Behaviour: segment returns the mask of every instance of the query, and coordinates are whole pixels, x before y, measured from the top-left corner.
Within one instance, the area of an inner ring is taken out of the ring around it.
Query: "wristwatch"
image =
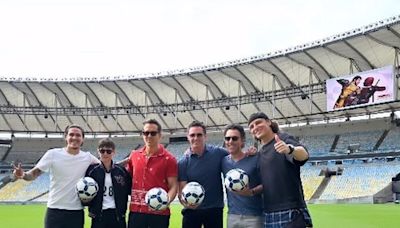
[[[288,155],[289,153],[289,155],[293,153],[295,149],[295,147],[293,145],[289,144],[288,143],[289,151]]]

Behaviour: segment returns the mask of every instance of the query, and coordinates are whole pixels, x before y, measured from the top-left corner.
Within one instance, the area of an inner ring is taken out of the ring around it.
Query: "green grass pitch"
[[[390,204],[379,205],[365,204],[319,204],[317,205],[309,205],[315,228],[396,228],[400,227],[400,205]],[[0,205],[0,228],[24,228],[28,227],[33,228],[38,228],[43,227],[43,221],[45,210],[45,205]],[[170,228],[176,228],[181,227],[181,222],[180,205],[172,205],[172,214],[170,222]],[[86,217],[85,224],[85,228],[90,226],[90,218]],[[226,220],[224,217],[224,223]]]

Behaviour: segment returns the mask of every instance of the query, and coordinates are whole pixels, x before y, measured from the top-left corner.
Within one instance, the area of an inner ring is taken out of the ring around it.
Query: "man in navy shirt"
[[[201,205],[195,207],[186,205],[180,200],[184,207],[182,211],[183,218],[182,223],[182,228],[199,228],[203,226],[205,228],[223,228],[223,209],[224,205],[223,198],[223,192],[221,176],[221,161],[229,153],[223,148],[210,145],[206,145],[206,128],[204,124],[197,121],[193,121],[188,128],[187,138],[190,144],[190,148],[185,153],[178,163],[178,176],[180,191],[181,192],[185,185],[189,182],[195,181],[201,184],[205,190],[205,197]],[[180,193],[178,197],[182,197]]]
[[[239,192],[234,192],[227,189],[228,208],[227,228],[245,228],[249,227],[256,228],[261,228],[263,225],[263,220],[262,199],[261,195],[262,189],[258,167],[257,169],[258,156],[247,156],[242,150],[245,144],[245,132],[242,126],[235,124],[231,124],[225,128],[224,137],[225,146],[230,154],[222,159],[222,169],[224,176],[232,169],[238,168],[245,171],[249,178],[249,182],[245,189]]]

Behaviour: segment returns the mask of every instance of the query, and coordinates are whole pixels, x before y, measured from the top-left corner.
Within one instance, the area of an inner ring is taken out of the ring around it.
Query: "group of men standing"
[[[144,200],[146,192],[154,187],[162,187],[168,194],[168,202],[172,202],[177,194],[184,207],[182,211],[182,228],[223,228],[223,188],[221,178],[221,173],[225,174],[233,168],[240,168],[249,175],[249,185],[240,192],[227,191],[228,203],[228,214],[227,223],[228,227],[312,227],[311,219],[305,203],[300,176],[300,168],[308,159],[308,152],[294,137],[279,131],[278,125],[262,112],[251,114],[248,123],[250,132],[262,145],[258,152],[244,152],[245,134],[243,127],[236,124],[228,125],[224,132],[224,148],[206,144],[207,134],[205,124],[194,120],[188,127],[187,136],[190,146],[179,161],[160,144],[162,129],[157,120],[152,119],[144,122],[142,134],[145,146],[140,149],[132,151],[129,157],[122,164],[116,164],[112,159],[116,152],[114,143],[109,139],[101,139],[98,146],[99,160],[91,154],[80,150],[84,136],[84,130],[76,125],[69,126],[65,131],[66,148],[50,149],[32,170],[24,172],[20,165],[14,167],[14,177],[26,180],[33,180],[43,172],[50,172],[50,188],[45,221],[45,228],[83,227],[84,218],[83,207],[74,190],[76,182],[85,175],[93,177],[98,183],[100,187],[98,194],[89,204],[89,215],[92,219],[92,228],[119,227],[126,227],[125,213],[129,194],[131,195],[129,210],[128,227],[158,228],[169,227],[170,209],[158,211],[149,209]],[[181,199],[180,192],[186,184],[193,181],[200,183],[205,190],[205,198],[199,206],[186,205]]]

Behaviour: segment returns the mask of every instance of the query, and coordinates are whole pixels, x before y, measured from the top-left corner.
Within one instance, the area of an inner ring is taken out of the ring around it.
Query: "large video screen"
[[[393,66],[388,66],[370,71],[361,72],[346,76],[327,80],[326,82],[327,100],[327,111],[339,110],[351,107],[368,105],[392,101],[395,99],[394,80],[394,70]]]

